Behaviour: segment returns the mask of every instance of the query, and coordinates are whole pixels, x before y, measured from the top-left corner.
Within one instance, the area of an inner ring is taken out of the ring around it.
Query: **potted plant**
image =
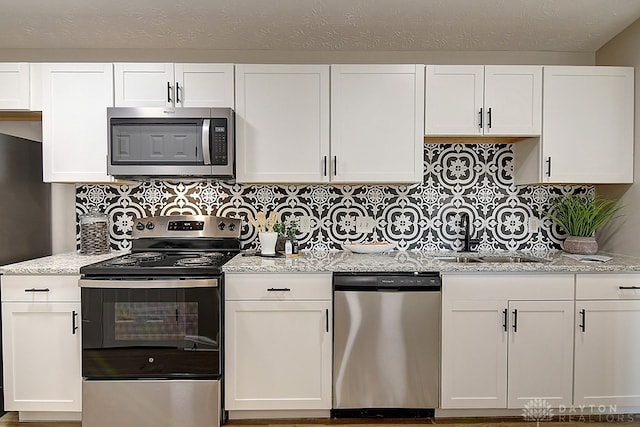
[[[279,222],[275,223],[273,227],[273,231],[278,233],[278,239],[276,245],[276,250],[283,252],[285,251],[285,246],[286,240],[290,240],[293,244],[296,239],[296,234],[298,230],[296,220],[290,220],[286,222]]]
[[[565,195],[552,201],[547,215],[569,236],[565,239],[563,247],[566,252],[577,254],[595,254],[599,248],[594,235],[597,229],[615,217],[622,207],[618,205],[616,201],[597,196],[593,197],[584,195]]]

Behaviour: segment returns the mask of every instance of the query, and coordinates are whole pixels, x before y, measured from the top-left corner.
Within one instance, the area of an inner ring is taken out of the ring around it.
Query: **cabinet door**
[[[0,109],[15,110],[28,110],[30,107],[30,68],[28,63],[0,63]]]
[[[574,405],[613,405],[635,407],[640,406],[640,336],[637,329],[640,324],[640,300],[628,301],[576,301],[575,363],[575,378]]]
[[[115,107],[173,107],[175,102],[175,90],[174,69],[172,63],[115,63]]]
[[[493,300],[465,301],[461,300],[447,301],[443,294],[442,329],[441,390],[441,408],[447,409],[460,408],[506,408],[507,400],[507,343],[506,318],[507,302]]]
[[[329,409],[331,405],[331,354],[332,348],[331,301],[226,301],[225,396],[225,410],[267,410]]]
[[[484,89],[484,134],[507,136],[524,135],[540,135],[541,129],[542,107],[542,66],[486,66],[484,76],[485,80]]]
[[[234,107],[233,82],[233,64],[204,64],[186,63],[184,64],[175,64],[174,68],[175,72],[175,105],[181,107]]]
[[[470,66],[426,65],[426,90],[425,135],[483,135],[481,110],[483,105],[484,66]]]
[[[509,301],[510,331],[508,349],[508,408],[523,408],[535,398],[543,399],[555,408],[560,405],[569,406],[572,402],[573,337],[574,301]]]
[[[336,183],[355,182],[421,182],[423,177],[423,165],[422,152],[424,132],[424,65],[331,65],[331,181]]]
[[[542,155],[543,182],[566,183],[633,183],[634,91],[634,69],[629,67],[544,67]]]
[[[237,151],[237,181],[249,183],[256,182],[306,182],[310,183],[329,182],[329,67],[322,65],[236,65],[236,129]]]
[[[88,63],[84,64],[58,63],[60,64],[43,64],[42,69],[43,90],[42,97],[43,157],[44,182],[108,182],[113,180],[107,174],[107,130],[106,109],[113,106],[113,64]]]
[[[12,411],[81,411],[81,334],[79,318],[80,303],[2,303],[2,341],[3,345],[5,409]],[[73,329],[74,324],[78,329]]]

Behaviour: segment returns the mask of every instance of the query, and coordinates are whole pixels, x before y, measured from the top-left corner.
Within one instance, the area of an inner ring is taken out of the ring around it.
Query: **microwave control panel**
[[[227,119],[221,118],[211,119],[212,134],[211,139],[212,146],[211,161],[213,165],[228,165],[228,134],[227,130],[228,126]]]

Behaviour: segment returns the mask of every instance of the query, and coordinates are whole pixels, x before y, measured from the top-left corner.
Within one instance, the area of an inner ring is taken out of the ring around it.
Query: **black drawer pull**
[[[50,292],[50,289],[48,288],[32,288],[28,289],[25,289],[25,292]]]
[[[288,292],[292,290],[289,288],[268,288],[267,291],[270,292]]]
[[[622,290],[640,290],[640,286],[619,286],[619,289]]]

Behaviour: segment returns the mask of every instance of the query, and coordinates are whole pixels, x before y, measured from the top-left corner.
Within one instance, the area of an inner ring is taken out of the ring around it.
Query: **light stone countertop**
[[[68,275],[79,274],[80,267],[128,253],[123,251],[113,251],[108,254],[100,255],[81,255],[76,252],[63,253],[6,265],[0,267],[0,273],[6,275],[25,275],[29,274],[36,275]]]
[[[238,255],[222,267],[223,271],[229,273],[279,273],[302,272],[411,272],[415,271],[432,272],[622,272],[640,272],[640,258],[606,254],[614,258],[604,263],[580,262],[564,257],[561,252],[538,255],[543,261],[539,263],[456,263],[444,261],[464,254],[455,252],[435,252],[395,251],[378,254],[358,254],[347,251],[317,252],[302,252],[299,256],[276,258]],[[115,251],[104,255],[83,255],[73,252],[49,256],[7,265],[0,267],[0,273],[7,275],[16,275],[35,274],[48,275],[79,274],[80,267],[128,253],[123,251]],[[532,256],[521,252],[466,253],[470,256]]]
[[[535,263],[530,262],[514,263],[459,263],[443,261],[463,255],[476,256],[533,256],[527,253],[504,252],[474,253],[397,251],[375,254],[358,254],[347,251],[337,251],[333,252],[302,252],[298,257],[276,258],[238,255],[222,267],[225,273],[281,273],[304,272],[468,272],[574,272],[640,272],[640,258],[636,258],[609,254],[600,254],[614,257],[609,262],[581,262],[565,257],[562,252],[540,254],[535,258],[541,258],[543,262]]]

